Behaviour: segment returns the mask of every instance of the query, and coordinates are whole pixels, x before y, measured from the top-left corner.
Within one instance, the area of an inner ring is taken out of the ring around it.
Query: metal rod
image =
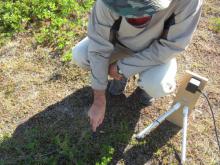
[[[183,130],[182,134],[183,132],[182,147],[181,161],[182,165],[186,160],[186,154],[187,138],[187,131],[188,119],[188,115],[189,109],[186,105],[183,109],[183,128],[182,132]]]
[[[137,140],[141,140],[142,139],[147,135],[153,130],[158,127],[161,123],[162,122],[169,116],[175,112],[180,108],[181,104],[178,102],[172,106],[168,111],[159,117],[147,127],[135,136]]]

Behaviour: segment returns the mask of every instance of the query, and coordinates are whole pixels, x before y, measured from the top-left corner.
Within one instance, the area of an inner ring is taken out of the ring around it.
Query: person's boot
[[[138,88],[138,92],[140,103],[146,106],[148,106],[152,105],[152,103],[156,100],[154,98],[147,94],[144,90],[139,87]]]
[[[111,81],[109,86],[108,91],[111,95],[117,96],[122,94],[125,89],[127,83],[127,79],[125,78],[121,80],[113,80]],[[152,103],[153,103],[155,99],[147,94],[144,90],[139,87],[137,89],[139,97],[140,103],[146,106],[152,105]]]
[[[125,89],[127,83],[127,79],[125,78],[121,79],[123,80],[115,80],[115,79],[111,81],[109,86],[108,91],[111,95],[117,96],[122,94]]]

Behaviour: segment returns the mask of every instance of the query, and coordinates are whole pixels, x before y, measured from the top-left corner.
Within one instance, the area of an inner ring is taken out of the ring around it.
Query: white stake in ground
[[[187,106],[186,105],[183,109],[183,127],[182,134],[183,132],[182,139],[183,137],[182,142],[182,150],[181,159],[181,163],[184,163],[186,160],[186,152],[187,138],[187,134],[188,118],[188,114],[189,110]]]
[[[181,104],[179,102],[175,104],[169,109],[169,110],[158,118],[147,127],[134,137],[136,137],[136,139],[140,140],[142,139],[152,131],[156,128],[165,120],[166,120],[166,118],[172,114],[180,108]]]

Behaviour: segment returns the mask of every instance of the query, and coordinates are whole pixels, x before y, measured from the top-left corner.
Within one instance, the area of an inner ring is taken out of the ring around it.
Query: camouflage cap
[[[170,4],[172,0],[102,0],[106,6],[118,14],[122,16],[125,16],[129,18],[134,18],[146,16],[151,16],[155,13],[159,11],[167,8]]]

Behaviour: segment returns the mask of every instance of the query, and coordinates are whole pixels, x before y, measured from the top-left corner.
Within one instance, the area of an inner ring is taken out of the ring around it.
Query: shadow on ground
[[[135,92],[127,98],[124,96],[113,97],[107,96],[108,101],[105,120],[103,125],[99,128],[97,136],[92,136],[87,116],[87,112],[91,104],[92,96],[92,90],[88,86],[75,92],[61,101],[55,104],[50,106],[24,123],[18,126],[11,138],[6,138],[0,145],[0,164],[76,164],[87,164],[91,165],[96,164],[115,164],[123,160],[125,164],[143,164],[150,161],[154,153],[160,148],[174,135],[180,130],[169,123],[165,123],[148,137],[144,144],[132,145],[134,146],[129,149],[124,150],[130,141],[139,118],[140,110],[143,108],[138,100],[138,92]]]

